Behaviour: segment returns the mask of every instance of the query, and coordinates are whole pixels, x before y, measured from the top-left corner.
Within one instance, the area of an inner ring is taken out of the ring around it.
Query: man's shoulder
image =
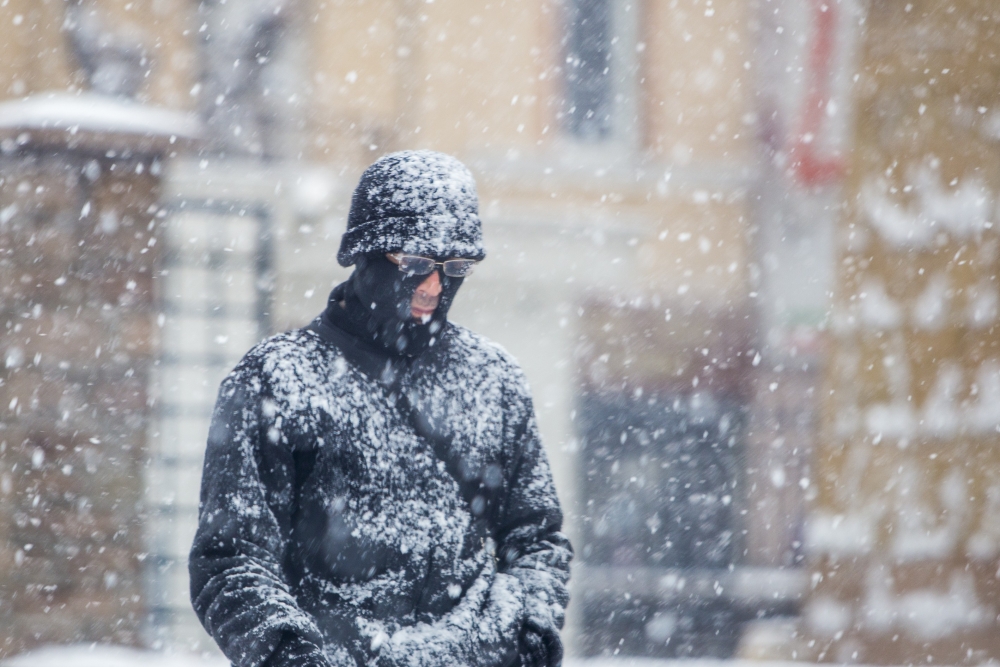
[[[518,383],[524,383],[523,371],[514,356],[507,351],[502,345],[482,335],[472,331],[460,325],[449,323],[449,338],[448,351],[453,360],[460,361],[470,366],[488,371],[508,378]]]
[[[517,362],[511,354],[501,345],[483,335],[455,323],[449,323],[449,348],[458,354],[471,354],[481,362],[510,364],[514,366],[518,366]]]
[[[322,395],[328,397],[341,392],[336,388],[345,386],[342,381],[349,376],[347,363],[336,347],[329,344],[316,333],[307,329],[296,329],[269,336],[249,350],[224,383],[235,386],[248,386],[268,395],[281,405],[294,409],[305,408],[315,402],[316,397]]]
[[[233,375],[253,375],[262,378],[278,379],[301,375],[322,367],[329,367],[339,355],[338,351],[325,342],[318,334],[305,328],[301,328],[275,334],[261,340],[248,351],[233,371]]]
[[[282,359],[297,359],[314,356],[319,347],[319,338],[314,332],[301,328],[283,332],[266,337],[251,348],[243,357],[243,362],[251,362],[257,365],[272,363]]]

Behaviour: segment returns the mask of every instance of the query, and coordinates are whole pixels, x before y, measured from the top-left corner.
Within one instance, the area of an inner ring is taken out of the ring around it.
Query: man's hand
[[[286,631],[274,651],[262,667],[327,667],[329,664],[319,647],[291,632]]]
[[[560,637],[555,630],[542,628],[532,623],[529,618],[521,631],[519,651],[521,659],[521,667],[559,667],[562,661],[563,649]]]
[[[516,663],[519,648],[518,627],[524,627],[524,593],[520,581],[514,576],[496,572],[494,562],[491,557],[477,579],[468,589],[459,604],[435,622],[404,627],[378,646],[378,665],[385,667],[425,667],[429,665],[444,667],[455,667],[473,665],[489,665],[497,667]]]

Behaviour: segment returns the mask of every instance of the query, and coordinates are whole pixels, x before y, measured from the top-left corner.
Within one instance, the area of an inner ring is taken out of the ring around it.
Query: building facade
[[[127,430],[110,446],[100,428],[117,429],[125,398],[80,398],[81,406],[109,405],[97,425],[71,423],[72,447],[127,462],[127,474],[97,474],[93,492],[38,486],[32,474],[70,482],[82,467],[20,433],[37,413],[34,346],[46,328],[25,329],[40,295],[5,301],[0,396],[7,446],[0,449],[0,548],[14,555],[0,566],[0,610],[18,630],[1,652],[11,653],[43,642],[116,641],[179,649],[210,647],[186,600],[186,552],[195,528],[201,459],[216,387],[246,349],[266,334],[303,325],[323,309],[329,290],[348,274],[334,261],[352,189],[363,168],[386,151],[427,147],[458,155],[477,175],[488,255],[451,310],[456,320],[500,342],[520,360],[532,385],[542,431],[578,554],[566,637],[572,653],[670,655],[765,653],[747,619],[797,614],[805,599],[806,621],[790,630],[797,657],[893,662],[910,654],[856,648],[817,650],[825,609],[842,609],[854,588],[807,590],[812,572],[827,578],[822,526],[842,515],[843,481],[866,475],[868,459],[838,458],[843,443],[840,399],[854,390],[856,407],[874,400],[886,380],[855,374],[840,382],[845,364],[882,364],[884,337],[864,343],[838,326],[855,305],[884,295],[846,268],[864,259],[849,242],[864,202],[883,212],[898,205],[870,183],[897,158],[881,115],[899,106],[911,82],[941,103],[918,102],[911,132],[934,143],[942,164],[971,145],[936,133],[953,91],[919,77],[895,79],[878,68],[887,61],[923,62],[923,34],[935,34],[935,53],[948,53],[967,33],[973,59],[988,56],[988,34],[962,29],[988,9],[969,0],[949,20],[928,0],[899,16],[849,0],[327,0],[9,0],[0,6],[0,31],[10,55],[0,63],[0,98],[14,102],[55,92],[95,96],[198,118],[197,142],[171,134],[130,162],[125,185],[108,184],[108,209],[138,211],[114,229],[124,243],[150,248],[127,267],[86,259],[126,253],[100,244],[41,253],[22,204],[0,201],[0,231],[11,229],[8,287],[65,263],[93,283],[105,272],[125,280],[115,293],[59,305],[106,324],[90,338],[120,341],[132,330],[144,364],[99,361],[93,372],[118,389],[136,384]],[[68,519],[36,509],[67,494],[122,498],[107,520],[135,526],[121,541],[121,560],[91,558],[93,573],[55,575],[66,525],[85,532],[87,512],[66,510]],[[61,144],[39,148],[17,131],[4,138],[3,196],[42,203],[56,189],[40,175],[21,175],[39,151],[85,184],[94,158],[102,175],[123,157],[91,148],[78,159],[70,124]],[[76,195],[36,209],[31,226],[79,235],[104,218]],[[983,99],[960,105],[976,132],[989,132],[989,72],[937,56],[957,87],[972,76]],[[883,283],[919,285],[902,254],[889,256]],[[939,284],[985,286],[990,276],[955,267]],[[67,612],[98,603],[115,608],[104,624]],[[988,150],[971,148],[983,183],[990,179]],[[989,253],[988,232],[967,238],[967,253]],[[840,626],[836,646],[868,645]],[[962,377],[984,368],[954,352]],[[897,333],[893,345],[917,345],[918,333]],[[915,175],[948,171],[914,161]],[[928,176],[927,192],[954,186]],[[934,329],[954,345],[959,330]],[[979,211],[971,194],[962,219]],[[32,590],[32,608],[17,605]],[[840,300],[830,319],[831,292]]]
[[[997,243],[995,226],[998,177],[994,106],[1000,83],[996,66],[997,7],[981,2],[944,3],[931,0],[890,6],[875,2],[868,10],[857,75],[857,118],[843,213],[836,232],[837,260],[830,348],[814,477],[818,489],[807,532],[815,585],[804,613],[807,640],[799,649],[826,660],[897,664],[916,662],[966,664],[991,660],[997,655],[996,449],[1000,420],[996,409]]]

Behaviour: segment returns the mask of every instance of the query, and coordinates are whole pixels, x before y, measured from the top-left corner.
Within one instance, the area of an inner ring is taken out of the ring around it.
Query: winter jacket
[[[449,322],[436,345],[416,358],[388,362],[334,327],[297,330],[271,337],[254,347],[222,383],[210,431],[203,473],[199,525],[189,560],[192,602],[200,621],[234,665],[445,667],[558,663],[571,548],[561,529],[562,517],[525,380],[516,363],[496,345]]]

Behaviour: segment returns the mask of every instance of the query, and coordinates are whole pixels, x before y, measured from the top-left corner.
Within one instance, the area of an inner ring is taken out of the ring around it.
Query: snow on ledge
[[[179,139],[198,139],[204,135],[201,121],[192,114],[160,107],[154,107],[112,97],[91,93],[52,92],[40,94],[17,100],[0,103],[0,130],[61,130],[74,134],[80,132],[136,135],[148,137],[175,137]]]

